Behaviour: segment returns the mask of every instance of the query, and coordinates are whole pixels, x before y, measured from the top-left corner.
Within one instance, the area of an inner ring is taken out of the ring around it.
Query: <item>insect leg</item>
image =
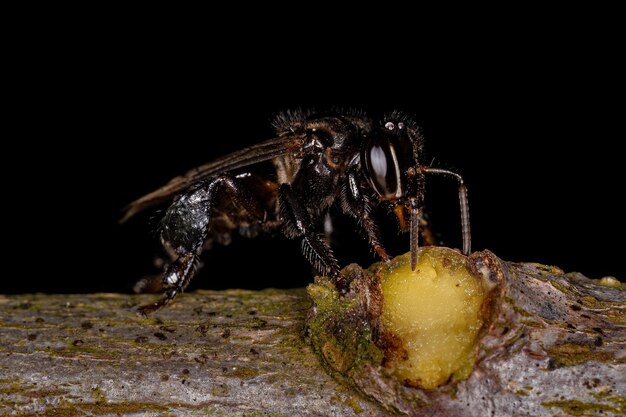
[[[421,171],[427,174],[435,174],[450,177],[457,180],[458,184],[461,218],[463,249],[463,254],[468,255],[471,253],[471,235],[467,189],[461,176],[461,175],[451,171],[443,169],[427,167],[420,167]]]
[[[193,253],[188,253],[179,256],[173,263],[168,266],[163,276],[163,286],[167,289],[163,298],[154,303],[138,307],[141,313],[146,314],[160,309],[174,299],[178,293],[183,292],[193,277],[195,270],[195,265],[198,260],[197,255]]]
[[[286,237],[290,239],[301,238],[301,248],[304,255],[307,259],[320,274],[327,275],[336,278],[339,276],[339,265],[332,252],[332,249],[314,229],[310,216],[303,204],[293,191],[290,185],[286,184],[281,184],[278,195],[279,200],[281,217],[283,221],[283,232]]]
[[[140,312],[145,313],[157,310],[169,303],[179,293],[184,291],[194,276],[199,262],[199,257],[211,226],[212,213],[219,198],[223,198],[224,194],[231,198],[243,207],[253,216],[259,219],[263,218],[263,212],[250,193],[234,178],[228,175],[221,175],[203,182],[191,188],[186,192],[178,197],[166,212],[161,224],[161,239],[166,248],[171,248],[178,258],[168,266],[163,275],[162,281],[163,287],[167,289],[163,298],[155,303],[141,307]]]
[[[381,243],[378,227],[371,215],[372,207],[367,196],[362,193],[358,185],[356,176],[354,172],[350,172],[342,190],[341,199],[341,208],[343,212],[353,217],[358,222],[362,229],[366,234],[371,247],[382,260],[389,263],[390,259]]]

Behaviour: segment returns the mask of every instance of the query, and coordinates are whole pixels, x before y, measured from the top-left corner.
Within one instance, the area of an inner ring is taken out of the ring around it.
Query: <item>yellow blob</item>
[[[608,276],[601,278],[598,283],[601,285],[609,287],[619,288],[625,285],[618,280],[618,279],[612,276]]]
[[[483,323],[479,313],[486,292],[480,279],[470,274],[464,265],[465,257],[452,251],[439,248],[422,248],[415,272],[411,271],[409,253],[395,258],[389,270],[384,267],[380,270],[384,300],[382,320],[385,330],[400,338],[409,358],[394,357],[387,365],[398,378],[410,385],[431,390],[447,382],[451,377],[456,380],[467,378],[472,370],[475,359],[474,349],[477,335]]]

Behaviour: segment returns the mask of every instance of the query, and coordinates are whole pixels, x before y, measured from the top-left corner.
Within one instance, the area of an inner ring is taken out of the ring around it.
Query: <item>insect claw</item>
[[[151,304],[145,305],[138,307],[138,314],[139,314],[144,317],[148,317],[149,314],[155,311],[159,308],[158,303],[155,303]]]

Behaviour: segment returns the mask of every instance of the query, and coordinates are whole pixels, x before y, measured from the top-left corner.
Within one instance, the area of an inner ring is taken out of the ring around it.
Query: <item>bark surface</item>
[[[67,295],[0,295],[0,415],[81,416],[85,415],[164,416],[172,415],[261,416],[516,415],[626,415],[626,290],[623,285],[610,286],[545,265],[501,262],[491,255],[483,257],[498,263],[498,286],[493,319],[482,336],[476,366],[470,378],[429,392],[390,385],[383,379],[353,384],[341,375],[330,376],[306,338],[304,326],[311,303],[305,290],[225,291],[199,291],[182,295],[170,306],[145,319],[136,313],[137,306],[154,300],[154,296],[115,294]],[[371,375],[384,374],[382,369],[370,369]]]

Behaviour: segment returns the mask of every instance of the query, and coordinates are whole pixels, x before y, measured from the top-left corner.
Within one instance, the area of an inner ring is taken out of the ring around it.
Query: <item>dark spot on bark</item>
[[[144,343],[148,342],[148,337],[144,336],[139,336],[135,338],[135,342],[138,343]]]
[[[159,318],[155,318],[155,323],[156,325],[160,325],[164,324],[162,319]]]
[[[592,381],[594,387],[597,387],[601,382],[602,381],[598,378],[593,378]]]
[[[161,332],[155,332],[154,335],[157,338],[162,341],[167,339],[167,336]]]
[[[542,305],[539,314],[541,317],[547,320],[556,320],[560,317],[559,313],[555,308],[554,304],[552,303],[547,302]]]
[[[571,324],[567,324],[567,328],[571,329],[575,329],[575,327]]]
[[[201,354],[200,356],[194,358],[195,361],[202,364],[206,364],[209,358],[205,354]]]
[[[501,335],[503,335],[507,334],[510,330],[511,329],[507,326],[505,326],[502,331]]]
[[[169,376],[165,374],[163,374],[163,376],[162,374],[160,378],[161,380],[162,381],[167,381],[169,380]]]
[[[225,367],[222,367],[222,372],[225,373],[229,370]]]
[[[33,305],[29,302],[23,302],[18,305],[18,308],[23,309],[28,309]]]
[[[209,329],[209,326],[206,324],[201,324],[196,328],[196,332],[197,331],[203,334],[203,335],[207,333]]]
[[[397,336],[389,332],[382,332],[378,339],[373,342],[383,351],[385,356],[383,363],[387,363],[390,361],[403,361],[408,359],[408,351],[404,348],[402,340]]]
[[[581,307],[577,305],[571,305],[570,308],[575,311],[580,311],[581,309]]]
[[[602,346],[603,342],[602,338],[599,335],[594,341],[594,345],[600,347],[598,346]]]
[[[549,359],[547,367],[548,370],[553,370],[557,368],[556,361],[553,359]]]
[[[230,337],[231,333],[230,329],[226,329],[222,332],[221,336],[222,338],[226,338]]]
[[[257,323],[250,328],[253,330],[258,330],[266,326],[267,325],[267,321],[263,320],[264,319],[255,318],[255,323]]]
[[[585,314],[581,314],[581,317],[588,319],[592,318],[591,317]]]
[[[184,374],[182,375],[189,375],[190,373],[189,369],[185,369],[187,368],[183,369],[182,373]]]
[[[160,326],[159,329],[164,331],[172,333],[176,331],[176,327],[174,326]]]
[[[91,322],[87,321],[81,323],[81,328],[86,330],[91,329],[93,328],[93,324]]]
[[[234,316],[231,314],[226,314],[225,317],[227,318],[231,318]]]
[[[209,313],[208,311],[208,316],[215,316],[217,313],[214,311],[210,311]]]
[[[253,347],[249,349],[250,353],[255,354],[253,355],[257,355],[260,353]]]
[[[42,323],[46,321],[43,318],[39,317],[38,316],[35,320],[36,323]]]
[[[253,310],[248,311],[248,314],[251,315],[256,315],[257,313],[257,311]]]
[[[34,333],[27,335],[27,339],[30,341],[34,341],[37,338],[38,334]]]
[[[603,330],[601,328],[595,327],[593,328],[592,329],[592,330],[598,333],[603,334],[604,334]]]
[[[73,341],[72,345],[77,347],[83,345],[84,343],[84,341],[80,339],[77,339]]]

